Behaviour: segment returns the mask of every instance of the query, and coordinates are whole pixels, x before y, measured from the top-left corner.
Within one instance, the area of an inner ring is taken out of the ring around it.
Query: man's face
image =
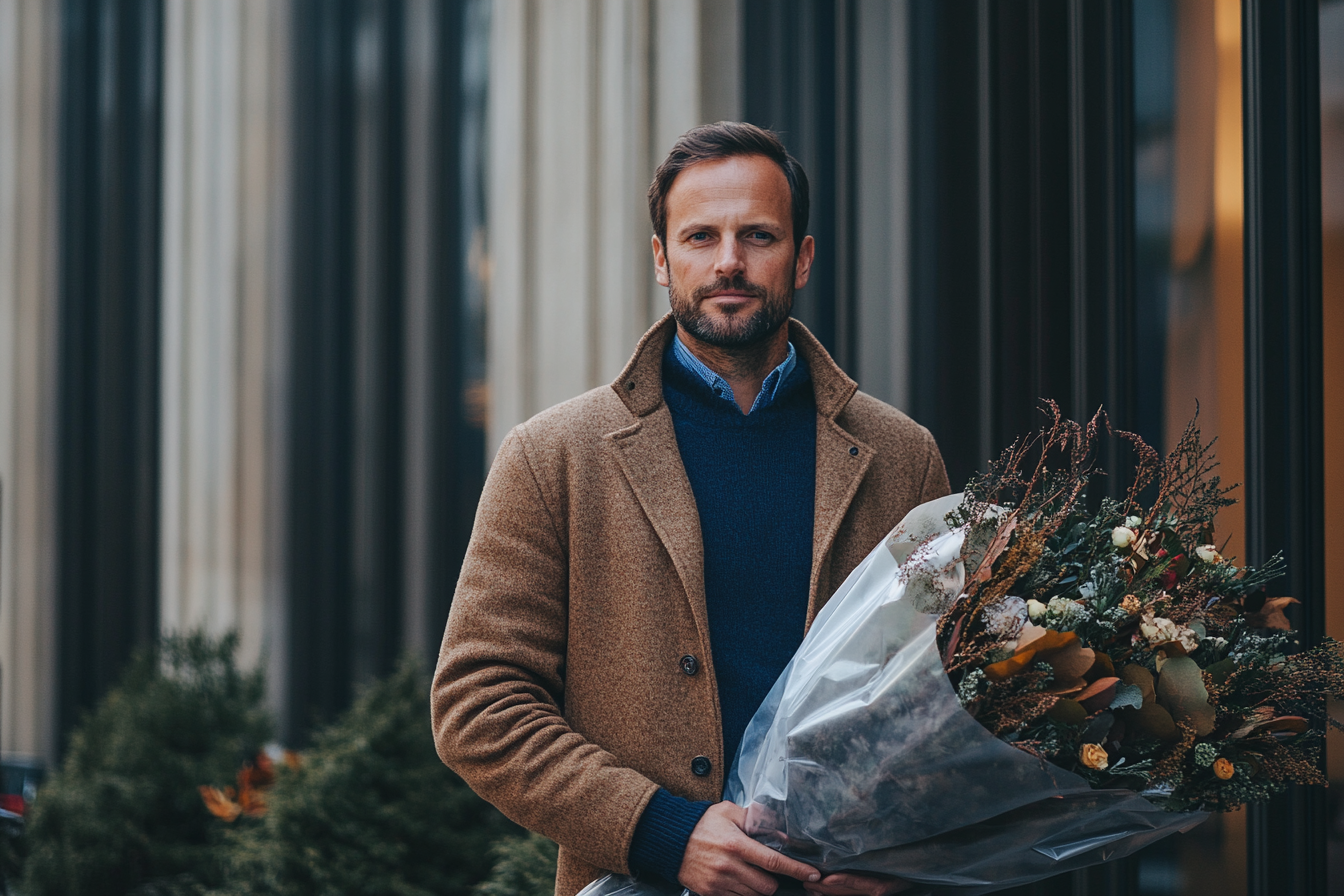
[[[806,285],[814,250],[812,237],[805,237],[796,254],[793,242],[790,193],[784,172],[769,158],[752,155],[696,163],[679,173],[667,197],[667,245],[654,236],[653,247],[658,283],[668,287],[673,315],[683,329],[700,341],[722,348],[750,346],[769,338],[789,317],[794,291]]]

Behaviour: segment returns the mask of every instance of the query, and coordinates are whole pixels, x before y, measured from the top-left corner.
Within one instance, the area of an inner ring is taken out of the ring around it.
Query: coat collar
[[[620,465],[640,503],[672,559],[686,593],[706,648],[710,642],[703,579],[703,551],[696,502],[680,457],[670,414],[662,398],[662,359],[676,327],[669,313],[643,336],[628,364],[611,387],[635,417],[632,424],[606,436],[616,447]],[[841,523],[876,452],[843,428],[836,420],[857,391],[857,383],[845,374],[815,337],[797,320],[789,319],[789,337],[809,368],[818,412],[813,557],[807,620],[809,625],[828,595],[819,593],[820,582],[829,580],[831,550]]]
[[[664,355],[677,326],[669,312],[644,334],[625,368],[611,386],[635,417],[645,417],[663,404],[661,369]],[[857,383],[842,371],[817,339],[800,321],[789,319],[789,338],[806,364],[813,381],[817,411],[823,417],[833,421],[849,402],[857,389]]]

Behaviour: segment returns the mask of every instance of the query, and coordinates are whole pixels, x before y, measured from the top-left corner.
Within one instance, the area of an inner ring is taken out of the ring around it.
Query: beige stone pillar
[[[0,0],[0,488],[0,714],[0,751],[54,760],[55,617],[54,552],[56,381],[56,206],[58,118],[59,5],[25,0]]]
[[[496,0],[492,8],[490,127],[493,166],[490,177],[488,254],[491,274],[487,318],[490,396],[487,453],[491,456],[510,427],[549,406],[615,378],[640,334],[666,310],[666,294],[653,283],[645,191],[656,165],[679,134],[700,123],[739,116],[738,3],[728,0]]]
[[[241,634],[241,663],[248,668],[268,655],[273,693],[281,687],[279,653],[283,647],[281,502],[283,475],[285,288],[287,263],[288,55],[287,2],[283,0],[169,0],[165,10],[162,320],[161,624],[165,632],[202,628],[216,634],[235,629]]]

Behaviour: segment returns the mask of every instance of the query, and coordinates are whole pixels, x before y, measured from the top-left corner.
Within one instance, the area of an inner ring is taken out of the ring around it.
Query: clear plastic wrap
[[[826,872],[845,870],[891,875],[938,892],[984,893],[1124,856],[1173,832],[1189,830],[1205,818],[1207,813],[1172,813],[1130,790],[1093,790],[1083,778],[1004,743],[964,711],[943,668],[935,640],[936,606],[960,592],[966,575],[961,561],[966,531],[948,528],[942,518],[961,503],[959,494],[919,506],[859,565],[818,615],[806,639],[748,726],[724,796],[747,808],[748,834]],[[637,896],[668,891],[612,876],[590,887],[584,896]]]

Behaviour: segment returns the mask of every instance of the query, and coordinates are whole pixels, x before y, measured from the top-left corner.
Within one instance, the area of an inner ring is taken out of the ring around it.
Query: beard
[[[673,281],[669,286],[669,296],[672,314],[678,324],[699,341],[723,349],[742,349],[760,345],[788,321],[792,307],[793,289],[776,293],[748,281],[740,274],[732,278],[720,278],[711,284],[695,288],[688,297]],[[701,310],[703,301],[714,293],[725,291],[739,292],[761,300],[761,306],[755,311],[713,315]]]

